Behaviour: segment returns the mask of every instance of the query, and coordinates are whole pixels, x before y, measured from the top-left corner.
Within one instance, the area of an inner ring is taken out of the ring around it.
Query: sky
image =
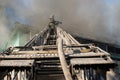
[[[19,22],[23,24],[28,24],[35,27],[31,27],[31,29],[36,29],[36,32],[41,30],[48,25],[50,15],[54,14],[56,19],[62,22],[62,25],[60,25],[63,29],[72,34],[78,35],[83,37],[92,39],[108,43],[120,45],[120,31],[119,33],[120,27],[120,0],[0,0],[0,34],[1,40],[0,44],[4,43],[5,41],[9,40],[10,33],[11,33],[10,29],[11,29],[15,26],[14,24],[15,22]]]

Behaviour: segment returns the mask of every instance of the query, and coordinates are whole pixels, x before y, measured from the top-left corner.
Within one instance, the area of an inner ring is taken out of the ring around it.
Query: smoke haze
[[[31,27],[31,29],[34,28],[37,30],[41,31],[47,24],[49,20],[49,16],[52,14],[55,14],[57,20],[63,21],[61,22],[64,24],[60,25],[60,26],[68,32],[72,34],[79,35],[86,38],[89,38],[97,40],[104,42],[120,45],[120,5],[120,1],[118,0],[4,0],[0,0],[0,35],[1,39],[0,40],[0,44],[9,39],[9,35],[10,29],[14,27],[14,24],[16,21],[21,23],[24,24],[28,24],[35,27]]]

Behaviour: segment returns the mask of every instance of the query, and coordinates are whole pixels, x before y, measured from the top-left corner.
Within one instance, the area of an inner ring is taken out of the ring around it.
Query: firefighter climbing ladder
[[[92,44],[82,44],[80,43],[73,37],[68,33],[58,26],[61,22],[57,21],[54,20],[54,16],[51,17],[48,26],[44,30],[34,36],[33,37],[30,41],[23,46],[10,47],[10,48],[2,53],[1,52],[0,59],[0,80],[36,80],[36,77],[34,77],[38,74],[40,75],[59,74],[64,74],[65,80],[107,80],[107,78],[106,76],[108,71],[113,68],[115,64],[113,60],[110,58],[110,54],[97,47]]]

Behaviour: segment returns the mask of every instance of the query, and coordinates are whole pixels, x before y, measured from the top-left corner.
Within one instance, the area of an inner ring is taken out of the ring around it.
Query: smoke
[[[66,30],[68,32],[72,34],[79,35],[83,37],[84,37],[97,40],[104,42],[120,45],[120,31],[119,33],[120,27],[120,19],[119,15],[120,11],[119,5],[120,1],[118,0],[4,0],[0,0],[0,36],[2,39],[0,43],[5,40],[9,39],[9,33],[11,28],[14,27],[14,24],[16,21],[21,23],[24,24],[28,24],[35,27],[31,27],[31,29],[33,29],[37,31],[41,31],[45,26],[46,28],[48,21],[49,23],[49,17],[52,13],[53,14],[56,16],[56,19],[62,21],[63,25],[59,25]]]
[[[7,23],[8,23],[7,18],[5,13],[5,9],[6,3],[4,1],[0,1],[0,47],[2,45],[8,40],[9,36],[8,33],[9,35],[9,31],[6,26],[8,26]],[[4,47],[3,45],[2,48]]]

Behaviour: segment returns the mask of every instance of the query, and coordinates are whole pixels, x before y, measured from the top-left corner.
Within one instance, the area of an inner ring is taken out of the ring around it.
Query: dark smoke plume
[[[0,45],[9,39],[9,34],[11,30],[14,26],[15,22],[19,22],[23,24],[27,24],[35,27],[31,27],[31,29],[33,29],[37,31],[41,31],[44,27],[46,27],[49,20],[49,16],[53,13],[56,17],[56,19],[62,21],[63,25],[59,25],[64,28],[64,29],[72,34],[79,35],[83,37],[97,40],[108,43],[120,45],[120,22],[120,7],[119,9],[120,1],[118,0],[0,0],[0,37],[1,37],[0,41]]]

